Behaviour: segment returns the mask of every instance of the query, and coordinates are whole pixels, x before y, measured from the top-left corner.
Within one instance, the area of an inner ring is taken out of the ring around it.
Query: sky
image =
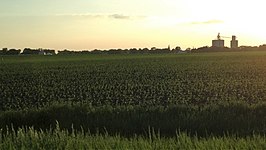
[[[230,37],[235,34],[239,41],[239,45],[252,46],[256,46],[266,44],[266,22],[264,18],[265,11],[264,7],[266,2],[262,0],[204,0],[0,0],[0,47],[17,48],[49,48],[59,50],[67,49],[76,50],[110,49],[117,48],[148,48],[155,47],[162,48],[170,46],[173,47],[179,46],[183,49],[190,48],[195,48],[203,46],[211,46],[211,42],[220,32],[221,36]],[[226,46],[230,46],[230,38],[224,38]]]

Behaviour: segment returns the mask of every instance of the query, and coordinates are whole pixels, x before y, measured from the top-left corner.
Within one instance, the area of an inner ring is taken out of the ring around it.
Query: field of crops
[[[162,54],[98,55],[94,54],[86,55],[26,56],[0,56],[0,129],[13,126],[16,130],[24,126],[33,126],[40,129],[48,129],[55,125],[56,119],[64,129],[72,129],[89,128],[91,133],[110,131],[112,135],[120,134],[128,137],[136,134],[145,136],[150,126],[164,136],[171,137],[175,136],[178,130],[192,135],[205,136],[214,135],[221,136],[225,134],[241,136],[266,135],[266,52],[228,52],[188,54]]]
[[[86,104],[94,106],[111,105],[115,106],[120,105],[130,105],[153,106],[161,105],[166,106],[174,104],[184,104],[203,105],[211,103],[223,103],[231,101],[242,101],[246,103],[258,103],[266,100],[266,52],[250,52],[248,53],[222,53],[200,54],[170,55],[92,55],[54,56],[23,56],[3,57],[0,66],[0,95],[1,99],[0,106],[0,110],[35,108],[39,108],[51,105],[56,102],[61,103],[77,103]]]

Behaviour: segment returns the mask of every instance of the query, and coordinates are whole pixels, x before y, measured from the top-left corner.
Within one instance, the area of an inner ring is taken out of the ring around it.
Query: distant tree
[[[101,54],[102,52],[103,51],[99,50],[96,49],[90,52],[93,54]]]
[[[27,48],[25,48],[22,53],[22,54],[29,55],[35,55],[39,54],[40,51],[38,50]]]
[[[56,55],[55,50],[47,49],[42,50],[48,55],[55,55],[55,53]]]
[[[190,53],[192,49],[190,48],[186,48],[185,52]]]
[[[138,53],[138,52],[137,48],[131,48],[129,51],[129,52],[134,54],[137,53]]]
[[[7,51],[6,54],[7,55],[18,55],[22,52],[21,51],[19,48],[18,50],[14,49],[11,49]]]
[[[266,51],[266,44],[262,44],[264,45],[260,45],[258,49],[261,50]]]
[[[8,50],[8,48],[4,48],[0,51],[0,55],[19,55],[21,51],[20,49],[16,50],[18,49],[12,49]]]
[[[172,53],[179,53],[181,51],[181,47],[177,46],[176,48],[172,49]]]
[[[142,53],[149,53],[149,49],[147,48],[143,48],[142,51]]]
[[[62,51],[58,51],[59,56],[60,55],[73,54],[73,52],[66,49]]]
[[[3,48],[2,50],[3,54],[7,53],[8,49],[9,48]]]
[[[181,50],[181,47],[178,46],[174,49],[177,50]]]
[[[7,48],[3,48],[0,52],[0,55],[6,55],[6,54],[8,50]]]
[[[157,48],[156,47],[152,47],[151,50],[152,51],[157,50]]]

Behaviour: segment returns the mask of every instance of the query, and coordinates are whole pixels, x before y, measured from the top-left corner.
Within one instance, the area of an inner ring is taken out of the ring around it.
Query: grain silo
[[[224,46],[224,41],[225,40],[221,39],[220,33],[218,33],[217,38],[218,39],[212,40],[212,47],[216,47],[223,48]]]
[[[238,40],[236,40],[236,36],[233,35],[232,37],[231,44],[231,48],[238,48]]]

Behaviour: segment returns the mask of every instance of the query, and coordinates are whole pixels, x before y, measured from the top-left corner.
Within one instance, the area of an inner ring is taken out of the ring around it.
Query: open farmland
[[[23,56],[3,57],[0,66],[0,95],[1,99],[0,110],[39,108],[46,107],[55,103],[72,103],[85,104],[94,106],[113,105],[111,106],[124,105],[156,106],[160,105],[167,106],[174,104],[181,104],[204,105],[212,103],[222,103],[240,101],[248,104],[262,102],[266,100],[266,52],[251,52],[247,53],[222,53],[200,54],[168,55],[83,55],[61,56]]]
[[[195,140],[194,135],[201,137],[226,136],[224,142],[232,140],[236,137],[244,137],[243,143],[250,141],[254,142],[256,137],[265,142],[266,124],[266,52],[221,52],[219,53],[177,54],[129,55],[67,55],[45,56],[1,56],[0,69],[0,128],[4,129],[2,135],[6,132],[5,126],[19,130],[25,126],[34,126],[38,131],[31,130],[37,134],[43,134],[37,129],[49,130],[46,134],[51,134],[49,129],[56,127],[56,120],[63,129],[76,130],[78,136],[79,131],[86,132],[88,128],[90,133],[94,135],[108,132],[112,135],[120,135],[128,137],[139,135],[148,138],[150,129],[156,134],[171,138],[177,136],[177,132],[185,132],[186,136],[193,135],[190,140]],[[258,143],[262,148],[265,144]],[[197,144],[197,140],[191,142]]]

